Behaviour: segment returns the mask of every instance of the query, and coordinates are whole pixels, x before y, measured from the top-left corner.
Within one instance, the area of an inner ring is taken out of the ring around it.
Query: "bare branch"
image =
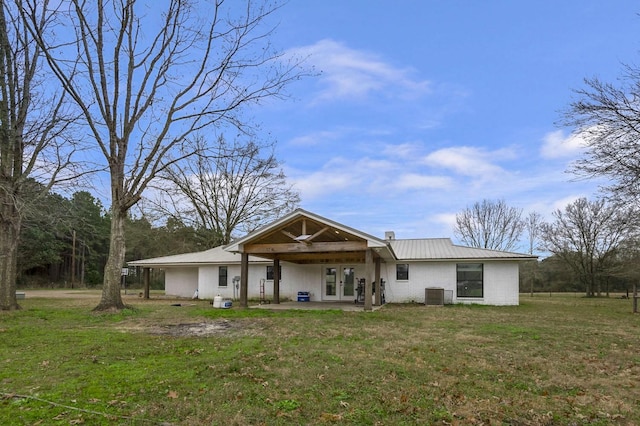
[[[272,149],[271,145],[260,145],[253,142],[245,143],[237,141],[230,145],[220,137],[215,155],[193,157],[189,162],[166,170],[166,178],[174,187],[168,192],[169,198],[168,202],[159,198],[155,200],[156,207],[183,219],[190,218],[195,227],[211,230],[222,237],[221,244],[229,243],[237,232],[250,232],[270,221],[294,209],[299,204],[299,194],[286,182],[286,178],[272,152],[263,157],[263,151]],[[201,138],[198,142],[202,147],[198,149],[201,153],[210,143]],[[165,190],[171,186],[165,185]]]
[[[640,191],[640,111],[640,68],[626,65],[618,86],[600,81],[598,78],[585,79],[585,88],[573,91],[577,96],[564,113],[560,124],[574,128],[574,132],[585,140],[587,147],[586,155],[574,163],[570,171],[581,177],[592,178],[605,177],[611,182],[601,188],[616,198],[638,203]]]
[[[524,223],[521,218],[522,211],[512,207],[508,207],[504,200],[494,201],[485,200],[474,203],[471,207],[456,215],[456,226],[454,230],[455,235],[465,243],[473,247],[510,251],[515,250],[524,227]]]

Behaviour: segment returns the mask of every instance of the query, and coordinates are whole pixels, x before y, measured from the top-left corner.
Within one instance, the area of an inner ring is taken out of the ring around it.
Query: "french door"
[[[356,296],[356,288],[355,267],[348,265],[336,265],[334,266],[325,266],[323,269],[323,300],[343,300],[348,301],[355,300]]]

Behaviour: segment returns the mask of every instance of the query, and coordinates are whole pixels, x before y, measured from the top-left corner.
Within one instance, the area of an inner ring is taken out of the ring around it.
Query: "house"
[[[216,296],[239,299],[241,306],[247,306],[250,298],[279,304],[280,299],[320,301],[346,301],[364,304],[365,311],[383,303],[429,303],[429,297],[448,303],[468,303],[492,305],[519,305],[519,262],[537,259],[531,255],[460,246],[445,238],[417,239],[396,239],[393,232],[387,232],[384,238],[378,238],[304,210],[299,209],[225,246],[199,252],[128,262],[130,266],[165,269],[165,294],[191,298],[197,291],[199,299],[212,299]]]

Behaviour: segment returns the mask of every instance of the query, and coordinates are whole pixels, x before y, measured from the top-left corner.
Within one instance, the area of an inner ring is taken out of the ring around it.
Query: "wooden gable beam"
[[[298,238],[295,235],[285,230],[281,230],[281,233],[290,238],[293,240],[295,240]]]
[[[305,240],[306,242],[310,242],[320,235],[327,231],[329,228],[330,227],[325,227],[323,228],[312,235],[306,239]]]
[[[306,226],[304,226],[302,234],[299,236],[297,236],[288,231],[284,229],[280,231],[281,233],[295,241],[303,243],[309,243],[316,238],[328,230],[330,227],[326,226],[318,231],[312,235],[307,235],[305,231],[306,231]]]

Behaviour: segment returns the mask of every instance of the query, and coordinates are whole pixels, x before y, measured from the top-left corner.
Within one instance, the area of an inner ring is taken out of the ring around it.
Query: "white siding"
[[[219,294],[224,298],[239,298],[239,288],[234,288],[233,277],[240,276],[241,266],[238,264],[230,264],[226,265],[208,265],[199,267],[199,278],[198,282],[199,288],[199,299],[212,299]],[[248,289],[248,298],[259,298],[259,286],[260,280],[266,278],[266,264],[249,264]],[[227,266],[227,287],[219,286],[219,266]]]
[[[456,279],[456,264],[449,262],[397,262],[399,263],[409,263],[409,281],[396,281],[396,264],[387,264],[385,269],[383,266],[381,273],[382,277],[386,282],[385,291],[386,301],[390,303],[407,303],[411,302],[420,303],[424,303],[425,299],[425,288],[430,287],[444,288],[446,290],[453,290],[455,295]],[[386,269],[386,278],[384,271]]]
[[[180,297],[192,297],[198,288],[198,268],[192,267],[184,267],[180,268],[165,268],[165,294]]]
[[[218,295],[231,298],[233,294],[227,294],[232,292],[232,288],[231,277],[228,278],[228,288],[218,286],[219,274],[219,266],[216,265],[200,266],[199,271],[198,289],[199,289],[198,295],[200,299],[212,299]]]
[[[323,269],[325,265],[300,265],[281,262],[282,274],[280,284],[280,298],[296,301],[298,291],[309,291],[311,301],[322,301]],[[218,295],[230,298],[239,297],[239,289],[234,293],[232,278],[240,275],[240,265],[227,265],[228,269],[228,288],[218,286],[218,266],[201,266],[199,274],[199,298],[204,299],[211,299]],[[273,280],[266,280],[267,263],[263,264],[251,264],[249,268],[248,289],[248,299],[260,299],[260,281],[265,280],[264,295],[267,300],[273,300]],[[364,265],[348,265],[355,266],[356,277],[364,276]]]
[[[382,263],[381,268],[381,277],[385,282],[385,295],[387,303],[425,303],[425,287],[441,287],[453,294],[453,303],[472,303],[492,305],[519,305],[519,266],[517,262],[509,261],[484,261],[484,298],[456,298],[456,265],[463,262],[446,261],[442,262],[414,262],[397,262],[409,264],[409,281],[396,281],[396,263]],[[165,272],[165,294],[183,297],[192,297],[197,288],[201,299],[213,299],[217,294],[226,298],[239,298],[239,289],[234,289],[232,277],[240,275],[240,264],[227,265],[228,287],[218,287],[218,265],[209,265],[197,267],[167,268]],[[322,301],[323,277],[323,268],[329,265],[300,265],[281,262],[282,274],[280,286],[280,296],[282,300],[297,300],[297,291],[309,291],[311,301]],[[273,301],[273,280],[266,280],[266,263],[249,265],[248,290],[248,299],[260,299],[260,281],[265,279],[265,298]],[[354,265],[356,277],[364,277],[365,265]]]
[[[199,299],[212,299],[218,295],[227,298],[239,297],[239,289],[234,289],[233,278],[240,275],[240,265],[235,263],[230,265],[211,265],[199,267]],[[281,266],[282,274],[280,284],[280,297],[296,300],[298,291],[305,291],[316,292],[320,290],[319,283],[319,273],[313,273],[319,268],[315,266],[289,264],[282,262]],[[248,289],[248,299],[260,299],[260,281],[264,280],[265,299],[273,300],[273,280],[266,280],[266,275],[268,263],[249,264]],[[228,282],[227,287],[220,287],[218,282],[219,278],[219,266],[227,266]]]
[[[484,266],[484,285],[483,298],[456,298],[456,264],[469,262],[397,262],[409,264],[409,281],[396,281],[396,264],[384,264],[381,273],[386,282],[385,294],[387,303],[425,303],[425,287],[437,287],[450,291],[453,296],[453,303],[471,303],[491,305],[519,305],[519,266],[517,262],[490,261],[482,262]]]
[[[306,291],[310,292],[310,301],[321,301],[321,292],[322,288],[321,281],[321,268],[317,265],[300,265],[282,262],[281,265],[282,274],[280,282],[280,296],[281,300],[287,299],[296,301],[298,291]],[[258,267],[250,266],[250,277],[254,273],[255,277],[259,277],[255,282],[249,281],[248,297],[256,299],[260,297],[259,284],[260,279],[265,279],[265,298],[269,300],[273,300],[273,280],[266,280],[266,264]]]
[[[519,266],[517,262],[484,262],[484,304],[495,305],[519,305]]]
[[[321,271],[318,265],[300,265],[282,262],[282,275],[280,285],[280,295],[281,299],[297,300],[297,293],[300,291],[306,291],[310,292],[310,301],[321,301]],[[273,281],[270,280],[266,282],[266,291],[268,300],[273,298]]]

